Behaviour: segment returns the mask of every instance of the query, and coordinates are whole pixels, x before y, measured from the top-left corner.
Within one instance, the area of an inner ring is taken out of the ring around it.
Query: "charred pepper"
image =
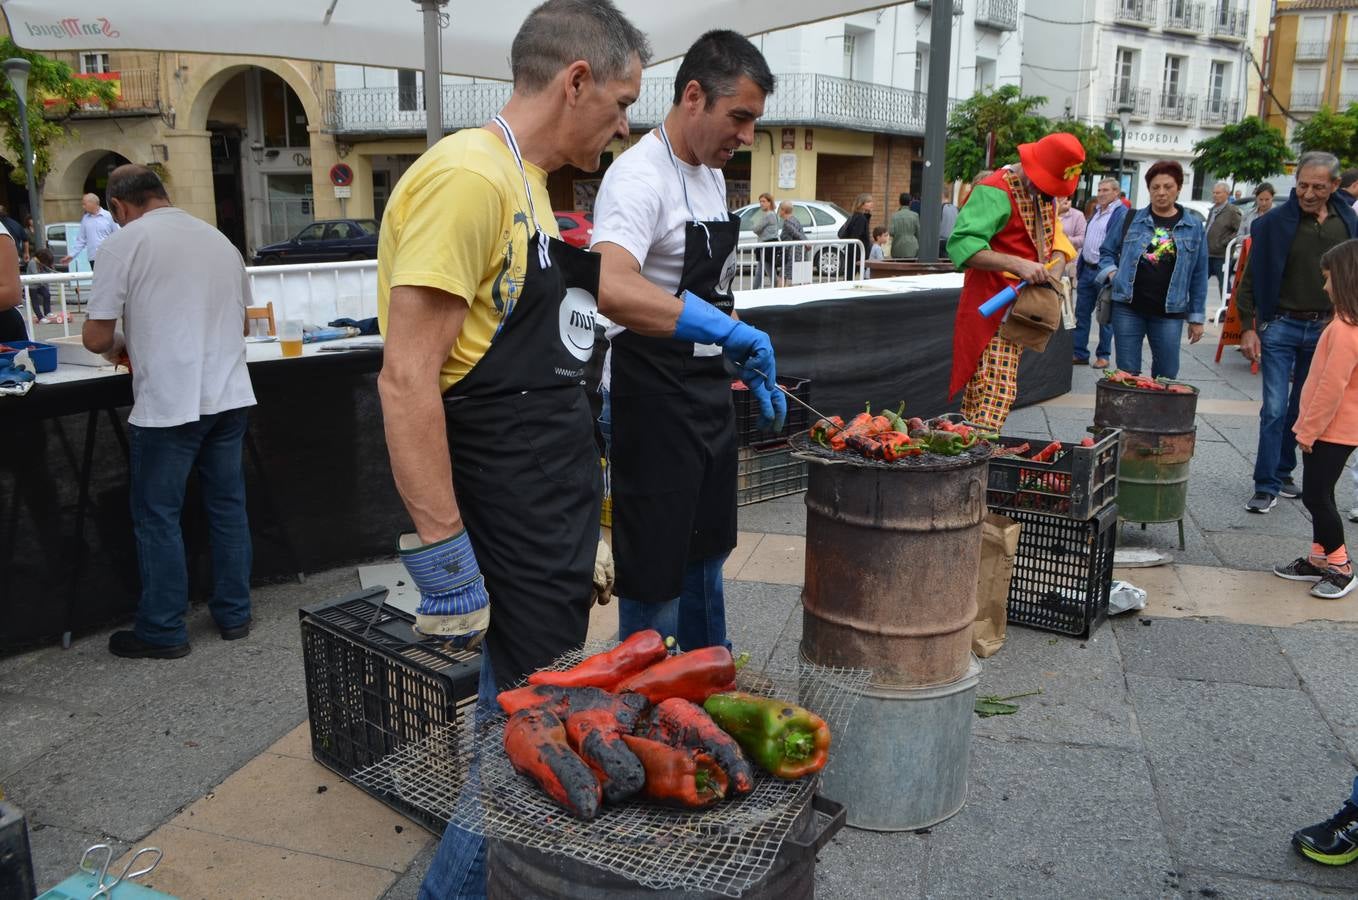
[[[534,780],[549,797],[577,818],[588,820],[596,815],[602,800],[602,789],[592,770],[570,747],[562,720],[548,709],[523,709],[510,717],[505,729],[504,745],[507,756],[516,771]]]
[[[633,733],[671,746],[702,750],[709,753],[727,774],[735,793],[744,794],[754,789],[753,770],[737,742],[717,725],[715,721],[698,705],[684,699],[672,698],[655,705],[638,723]]]
[[[566,734],[569,744],[590,767],[601,784],[604,799],[611,803],[620,801],[634,795],[641,789],[645,776],[641,763],[620,738],[622,734],[631,732],[636,725],[641,712],[649,705],[641,695],[628,693],[616,696],[613,705],[570,714],[566,722]]]
[[[728,785],[727,775],[708,752],[686,748],[675,748],[660,742],[632,735],[623,735],[622,739],[641,762],[645,772],[645,781],[642,791],[643,796],[662,803],[687,808],[701,808],[712,805],[724,798]]]
[[[831,737],[828,726],[820,717],[805,709],[780,700],[741,692],[725,692],[708,698],[703,707],[717,724],[734,738],[751,758],[771,774],[784,779],[795,779],[822,769],[827,761]]]
[[[662,636],[656,630],[645,630],[633,634],[611,650],[591,656],[569,670],[561,671],[537,671],[528,676],[528,683],[534,685],[554,685],[562,687],[595,687],[612,691],[618,683],[666,657],[667,651]]]

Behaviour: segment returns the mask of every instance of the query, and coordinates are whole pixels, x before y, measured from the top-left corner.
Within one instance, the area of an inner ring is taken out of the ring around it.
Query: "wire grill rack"
[[[548,853],[558,853],[657,890],[705,891],[737,897],[761,880],[773,866],[785,839],[816,793],[817,775],[787,782],[757,770],[754,791],[700,811],[672,810],[639,798],[603,807],[595,819],[585,823],[560,810],[534,783],[514,771],[503,749],[504,714],[497,714],[478,723],[468,716],[461,743],[448,727],[352,775],[352,780],[372,789],[388,791],[467,830]],[[755,694],[791,698],[825,718],[833,735],[843,734],[871,671],[863,669],[828,668],[797,661],[755,672],[741,671],[737,687]],[[599,645],[565,654],[551,668],[568,668],[605,646]]]

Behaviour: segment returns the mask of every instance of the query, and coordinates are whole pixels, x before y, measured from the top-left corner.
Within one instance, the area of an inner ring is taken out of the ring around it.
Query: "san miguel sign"
[[[23,24],[30,36],[39,37],[76,39],[94,37],[101,37],[109,39],[119,39],[120,33],[106,17],[99,17],[91,20],[71,17],[44,23],[36,23],[25,21]]]

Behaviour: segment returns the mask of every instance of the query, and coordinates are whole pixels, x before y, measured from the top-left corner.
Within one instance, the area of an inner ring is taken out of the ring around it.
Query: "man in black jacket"
[[[1298,415],[1300,396],[1319,337],[1334,313],[1318,261],[1328,248],[1358,235],[1358,217],[1343,193],[1338,193],[1340,163],[1331,153],[1309,152],[1302,155],[1296,171],[1296,187],[1287,201],[1251,225],[1252,247],[1236,298],[1242,329],[1240,350],[1248,360],[1259,360],[1263,391],[1253,496],[1245,503],[1248,511],[1264,515],[1276,505],[1278,495],[1295,499],[1300,492],[1291,475],[1296,463],[1296,443],[1291,429]]]

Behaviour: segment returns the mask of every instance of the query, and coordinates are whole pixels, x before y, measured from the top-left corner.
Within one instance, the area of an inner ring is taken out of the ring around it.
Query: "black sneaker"
[[[1279,489],[1279,496],[1288,499],[1295,499],[1300,497],[1301,493],[1301,489],[1291,477],[1283,480]]]
[[[1305,557],[1300,557],[1287,564],[1281,564],[1273,566],[1273,574],[1288,580],[1309,582],[1315,583],[1320,581],[1325,577],[1327,569],[1317,566]]]
[[[1292,837],[1291,844],[1300,855],[1319,863],[1336,866],[1346,865],[1358,859],[1358,807],[1346,801],[1339,811],[1327,821],[1296,831]]]
[[[135,659],[142,658],[171,659],[184,657],[190,653],[191,647],[189,643],[177,645],[163,645],[146,642],[137,637],[132,630],[114,632],[110,637],[108,646],[109,652],[116,656]]]
[[[1247,501],[1245,507],[1249,512],[1259,514],[1266,514],[1277,505],[1277,498],[1274,496],[1261,491],[1257,491],[1250,500]]]
[[[1310,595],[1323,599],[1338,599],[1344,597],[1358,587],[1358,582],[1352,574],[1343,573],[1330,568],[1319,581],[1310,590]]]

